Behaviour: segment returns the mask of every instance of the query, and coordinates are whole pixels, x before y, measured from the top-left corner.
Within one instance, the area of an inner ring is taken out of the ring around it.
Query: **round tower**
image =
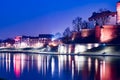
[[[116,17],[117,21],[116,19],[118,25],[120,25],[120,1],[118,1],[116,6],[117,12],[117,19]]]

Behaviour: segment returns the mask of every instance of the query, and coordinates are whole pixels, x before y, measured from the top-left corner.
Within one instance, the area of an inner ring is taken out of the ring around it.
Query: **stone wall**
[[[103,42],[106,43],[111,41],[119,36],[118,32],[119,28],[119,26],[115,25],[105,25],[101,27],[100,26],[96,26],[95,30],[96,38],[99,42]]]

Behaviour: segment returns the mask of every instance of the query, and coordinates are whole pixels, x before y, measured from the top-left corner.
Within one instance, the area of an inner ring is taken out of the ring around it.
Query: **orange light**
[[[58,44],[54,42],[49,43],[50,46],[57,46]]]

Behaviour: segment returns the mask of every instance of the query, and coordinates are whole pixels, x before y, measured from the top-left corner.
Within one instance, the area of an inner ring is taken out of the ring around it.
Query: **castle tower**
[[[120,1],[118,1],[116,6],[117,12],[117,19],[116,17],[117,21],[116,19],[118,25],[120,25]]]

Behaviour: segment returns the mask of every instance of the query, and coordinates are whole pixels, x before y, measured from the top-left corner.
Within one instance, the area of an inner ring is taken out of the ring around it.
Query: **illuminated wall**
[[[83,38],[88,37],[94,34],[94,29],[82,29],[81,32],[73,32],[71,38],[72,36],[72,40],[74,40],[76,38]]]
[[[120,24],[120,2],[118,2],[116,7],[117,9],[117,24]]]
[[[82,38],[87,37],[88,37],[93,34],[94,34],[94,30],[92,29],[83,29],[81,32],[81,37],[84,37]]]
[[[100,38],[100,42],[108,42],[112,40],[117,37],[116,30],[117,32],[117,27],[113,25],[104,25],[102,29],[101,27]]]

